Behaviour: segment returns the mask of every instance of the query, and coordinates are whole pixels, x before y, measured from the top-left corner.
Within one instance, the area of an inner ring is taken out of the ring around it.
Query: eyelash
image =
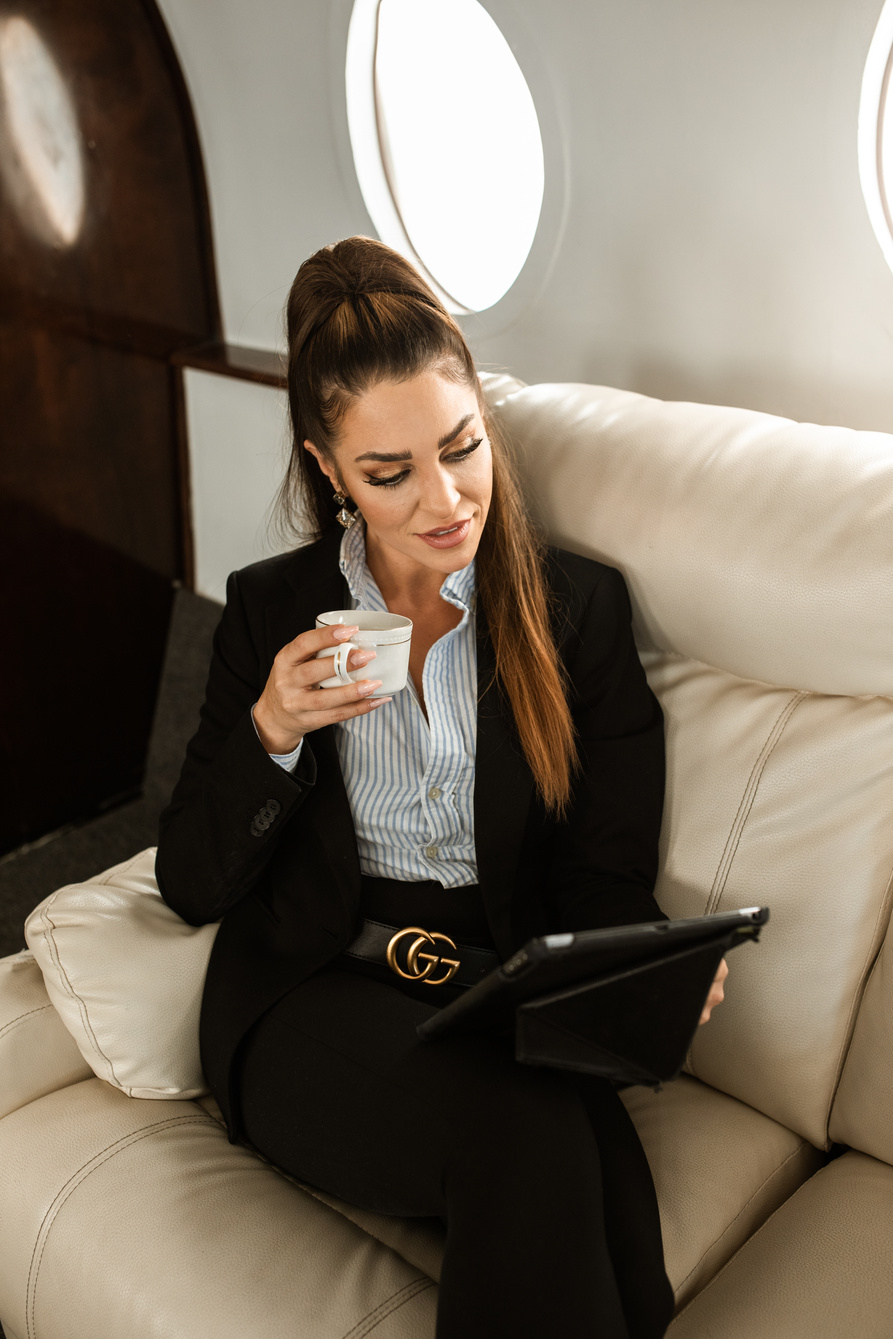
[[[404,470],[396,475],[385,478],[375,478],[367,477],[366,482],[374,487],[387,488],[394,488],[399,486],[409,474],[409,470]],[[481,445],[483,439],[479,438],[472,441],[468,446],[446,456],[444,460],[455,463],[460,463],[469,458],[474,451]]]

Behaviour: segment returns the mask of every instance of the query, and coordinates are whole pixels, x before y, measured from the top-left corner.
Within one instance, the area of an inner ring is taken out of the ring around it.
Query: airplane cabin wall
[[[526,381],[575,380],[609,384],[662,397],[742,405],[798,418],[892,431],[893,280],[871,230],[858,182],[856,127],[863,65],[883,0],[629,0],[582,5],[576,0],[484,0],[516,51],[543,115],[548,177],[555,187],[546,248],[540,242],[532,270],[495,309],[462,320],[476,355],[484,366],[506,367]],[[353,232],[375,233],[353,173],[343,92],[344,47],[352,0],[218,0],[211,17],[204,0],[159,0],[192,95],[208,178],[224,329],[228,341],[269,349],[282,347],[281,308],[298,263],[319,245]],[[287,437],[282,394],[193,371],[187,377],[199,591],[222,599],[225,571],[270,550],[258,495],[271,495]],[[474,210],[460,183],[448,182],[445,209]],[[475,98],[459,73],[444,98]]]

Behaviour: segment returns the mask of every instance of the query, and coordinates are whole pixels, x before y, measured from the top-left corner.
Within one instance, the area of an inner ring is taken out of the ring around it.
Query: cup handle
[[[357,648],[350,642],[340,644],[333,657],[333,666],[334,674],[344,686],[354,683],[348,672],[348,659],[351,652]]]

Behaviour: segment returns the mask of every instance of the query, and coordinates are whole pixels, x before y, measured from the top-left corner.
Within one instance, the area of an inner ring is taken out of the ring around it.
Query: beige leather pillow
[[[208,1092],[199,1060],[198,1019],[205,974],[217,926],[190,927],[162,901],[154,876],[155,847],[87,882],[69,885],[49,896],[28,916],[24,936],[42,972],[49,997],[93,1072],[129,1096],[161,1099],[192,1098]]]
[[[631,594],[640,648],[680,654],[747,680],[835,695],[893,695],[893,621],[889,616],[890,575],[893,562],[893,435],[802,423],[749,410],[663,401],[612,388],[575,384],[518,385],[503,377],[485,381],[487,400],[515,447],[515,460],[530,507],[553,544],[609,563],[624,572]]]

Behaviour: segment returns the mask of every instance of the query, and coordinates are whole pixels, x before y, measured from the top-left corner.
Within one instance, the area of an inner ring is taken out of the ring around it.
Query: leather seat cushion
[[[173,1339],[242,1339],[261,1330],[266,1339],[293,1339],[297,1333],[320,1339],[354,1339],[373,1330],[377,1339],[432,1339],[435,1321],[434,1281],[357,1225],[319,1202],[249,1151],[232,1145],[215,1117],[196,1103],[134,1101],[100,1080],[91,1079],[42,1098],[0,1121],[0,1164],[4,1169],[4,1201],[0,1224],[0,1314],[18,1334],[51,1334],[54,1339],[148,1339],[161,1334]]]
[[[893,1167],[852,1151],[833,1162],[805,1184],[769,1220],[677,1318],[668,1330],[668,1339],[704,1339],[708,1336],[736,1339],[889,1339],[893,1323]]]
[[[433,1282],[438,1274],[444,1234],[439,1224],[375,1216],[299,1186],[249,1151],[229,1144],[213,1101],[156,1103],[132,1099],[92,1078],[40,1099],[0,1120],[0,1165],[4,1166],[4,1213],[0,1222],[0,1312],[19,1333],[50,1332],[57,1339],[116,1339],[122,1334],[138,1339],[161,1333],[198,1339],[251,1333],[259,1305],[265,1308],[264,1336],[312,1333],[315,1339],[343,1339],[377,1315],[376,1336],[433,1335]],[[820,1155],[801,1139],[744,1105],[685,1076],[660,1094],[633,1088],[625,1094],[655,1174],[671,1279],[682,1302],[725,1263],[744,1239],[813,1170]]]
[[[732,1257],[741,1245],[823,1162],[823,1155],[803,1138],[746,1105],[684,1074],[657,1094],[646,1088],[627,1088],[621,1095],[635,1123],[652,1170],[659,1204],[667,1269],[679,1306],[683,1304]]]
[[[46,1094],[89,1077],[91,1072],[48,997],[40,971],[30,951],[23,952],[0,960],[0,1109],[0,1118]]]

